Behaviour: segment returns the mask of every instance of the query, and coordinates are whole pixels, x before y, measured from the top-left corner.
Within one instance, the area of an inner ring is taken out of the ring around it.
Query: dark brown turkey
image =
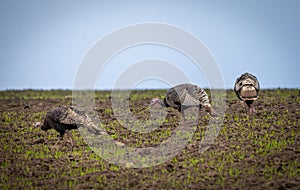
[[[249,109],[249,114],[252,114],[256,112],[254,108],[253,102],[258,99],[258,96],[260,88],[259,82],[255,76],[247,72],[243,74],[238,78],[237,78],[235,83],[234,90],[238,98],[241,100],[244,107],[245,109],[247,104],[248,107]]]
[[[78,109],[72,106],[61,106],[51,110],[47,113],[45,118],[43,124],[39,122],[36,123],[36,127],[41,127],[41,129],[45,131],[53,128],[54,129],[60,134],[60,138],[56,144],[63,139],[64,134],[67,133],[67,135],[69,139],[72,146],[74,146],[75,143],[69,130],[76,129],[79,127],[86,127],[91,133],[96,134],[101,134],[104,132],[101,132],[97,126],[92,122],[90,118],[85,112]]]
[[[208,96],[207,94],[203,89],[196,85],[192,84],[181,84],[168,89],[163,100],[159,99],[160,98],[155,98],[150,102],[150,106],[154,106],[157,105],[165,107],[172,107],[176,109],[184,116],[184,110],[192,106],[193,107],[199,107],[199,111],[200,113],[200,108],[204,108],[211,116],[217,116],[217,112],[214,109],[209,102]]]

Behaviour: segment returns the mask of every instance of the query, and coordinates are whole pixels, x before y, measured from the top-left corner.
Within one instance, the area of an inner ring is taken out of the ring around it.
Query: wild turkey
[[[91,133],[98,134],[102,133],[97,127],[91,120],[89,116],[83,111],[81,111],[78,109],[72,106],[69,107],[65,106],[61,106],[51,110],[47,113],[45,118],[43,124],[39,122],[36,123],[36,127],[41,127],[42,130],[46,131],[53,128],[60,134],[60,138],[57,142],[56,145],[61,140],[63,140],[63,137],[66,132],[70,140],[71,145],[74,146],[75,143],[73,139],[69,130],[76,129],[83,126],[87,128]]]
[[[243,74],[238,78],[237,78],[235,83],[234,90],[238,98],[242,101],[244,108],[246,108],[246,104],[247,105],[249,109],[249,113],[252,114],[256,112],[254,108],[253,102],[256,100],[257,100],[260,88],[259,82],[255,76],[247,72]]]
[[[165,107],[172,107],[176,109],[184,116],[184,110],[192,106],[192,107],[197,106],[197,107],[202,108],[203,107],[209,114],[213,116],[217,116],[217,112],[214,109],[209,102],[208,96],[207,94],[203,89],[196,85],[192,84],[181,84],[168,89],[163,100],[159,99],[160,98],[155,98],[150,102],[150,106],[153,106],[157,105]]]

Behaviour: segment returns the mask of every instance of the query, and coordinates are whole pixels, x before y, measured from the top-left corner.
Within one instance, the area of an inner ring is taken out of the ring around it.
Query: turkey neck
[[[169,107],[171,106],[167,103],[166,98],[164,98],[161,104],[163,107]]]

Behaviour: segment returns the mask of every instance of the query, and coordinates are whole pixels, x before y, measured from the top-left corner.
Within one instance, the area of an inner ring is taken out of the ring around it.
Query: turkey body
[[[259,89],[260,91],[260,86],[256,76],[246,72],[236,79],[234,90],[238,98],[242,101],[244,105],[246,104],[249,108],[249,113],[251,114],[255,113],[253,102],[258,99]]]
[[[71,106],[61,106],[49,111],[46,115],[46,116],[42,125],[39,124],[41,128],[41,129],[45,131],[54,128],[60,135],[61,140],[66,132],[70,139],[72,147],[74,145],[74,141],[69,132],[69,130],[76,129],[79,127],[87,127],[88,130],[93,133],[98,134],[99,134],[99,130],[91,120],[89,116],[83,111]]]
[[[184,83],[186,84],[181,84],[168,89],[163,100],[161,100],[157,98],[152,99],[150,105],[153,106],[157,104],[158,104],[164,107],[173,107],[173,108],[178,110],[182,115],[184,114],[184,110],[190,107],[196,107],[203,108],[209,113],[213,116],[216,116],[217,114],[216,112],[210,104],[209,101],[207,93],[201,88],[199,86],[192,84]]]
[[[191,106],[210,106],[210,105],[207,93],[201,88],[199,86],[191,84],[181,84],[171,88],[166,92],[164,100],[164,104],[168,107],[172,107],[176,109],[181,112],[181,109],[185,110],[184,109]]]

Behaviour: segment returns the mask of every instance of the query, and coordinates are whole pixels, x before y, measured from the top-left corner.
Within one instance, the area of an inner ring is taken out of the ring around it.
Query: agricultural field
[[[54,130],[44,131],[35,127],[35,123],[43,120],[48,111],[60,105],[72,105],[72,91],[62,91],[58,90],[44,91],[25,90],[21,91],[0,91],[0,189],[281,189],[300,189],[300,89],[275,89],[273,90],[261,90],[259,99],[254,103],[257,113],[253,116],[248,116],[232,90],[227,90],[226,111],[223,126],[211,147],[203,153],[199,153],[199,144],[209,122],[209,115],[201,114],[197,128],[188,145],[173,158],[157,166],[140,168],[123,167],[110,162],[95,154],[83,138],[79,130],[73,130],[72,134],[76,144],[73,148],[66,139],[55,145],[58,139],[58,133]],[[101,125],[113,139],[133,147],[149,147],[157,145],[169,138],[178,126],[180,113],[173,109],[167,109],[167,116],[156,130],[148,133],[139,133],[128,130],[119,123],[115,116],[111,106],[111,95],[109,91],[97,91],[95,94],[96,112],[101,121]],[[143,90],[141,91],[133,91],[130,96],[130,109],[135,116],[146,121],[149,116],[149,103],[152,98],[164,95],[165,90]]]

